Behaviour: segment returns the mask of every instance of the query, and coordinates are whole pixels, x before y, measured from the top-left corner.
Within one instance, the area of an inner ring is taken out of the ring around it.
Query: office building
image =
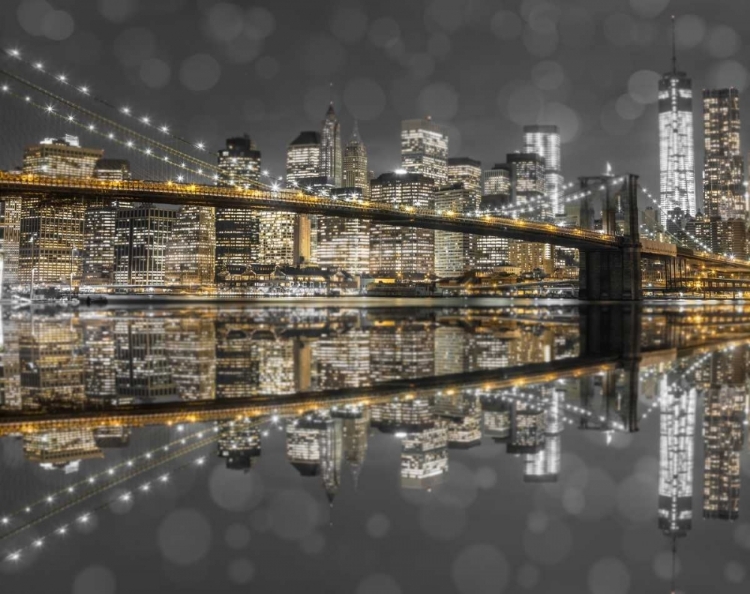
[[[404,278],[434,274],[434,232],[430,230],[376,224],[372,226],[370,238],[370,272],[379,275]],[[403,173],[397,172],[383,174],[371,182],[371,201],[392,206],[404,206],[419,209],[434,209],[433,182],[432,178],[416,173]]]
[[[462,212],[473,212],[479,208],[482,195],[482,175],[481,162],[475,160],[467,157],[456,157],[447,159],[447,166],[448,184],[462,184],[467,191],[469,199]]]
[[[703,90],[704,154],[704,211],[707,217],[724,220],[739,219],[744,220],[747,212],[744,182],[744,167],[740,144],[740,124],[739,93],[737,89]]]
[[[674,383],[669,383],[666,376],[660,386],[660,448],[658,494],[658,521],[660,529],[669,536],[685,536],[692,526],[695,420],[697,395],[695,389],[683,390],[678,385],[678,378],[673,377]]]
[[[553,218],[557,215],[561,215],[564,211],[562,201],[564,180],[561,170],[561,163],[560,136],[558,127],[554,125],[530,125],[524,127],[524,153],[537,154],[544,158],[545,168],[545,189],[546,201],[542,210],[542,215],[546,218]]]
[[[166,284],[190,288],[194,290],[213,285],[215,278],[216,223],[214,207],[182,206],[177,212],[173,225],[171,239],[167,247],[165,279]]]
[[[364,199],[368,200],[370,196],[370,190],[367,149],[361,138],[359,133],[358,124],[356,122],[350,139],[344,150],[343,161],[343,186],[347,188],[356,188],[360,189]]]
[[[442,483],[447,475],[449,462],[447,449],[448,443],[448,437],[447,430],[442,426],[407,432],[402,438],[401,467],[401,487],[409,489],[429,489]]]
[[[327,433],[333,425],[333,420],[327,411],[316,411],[307,414],[286,425],[286,452],[288,461],[295,467],[302,476],[314,476],[321,474],[324,442]]]
[[[2,282],[3,286],[13,287],[19,283],[19,266],[20,228],[22,204],[22,197],[9,197],[0,201],[0,248],[2,255]]]
[[[474,267],[474,253],[476,242],[475,236],[459,233],[436,230],[434,234],[434,266],[435,274],[440,278],[461,276],[465,271]],[[461,214],[472,212],[476,209],[475,204],[474,192],[460,182],[437,189],[434,194],[434,208],[439,212],[450,212]]]
[[[676,57],[673,53],[671,72],[664,74],[659,83],[658,97],[660,161],[660,190],[659,203],[661,211],[661,224],[665,229],[667,225],[667,213],[675,208],[679,208],[690,215],[695,217],[696,211],[693,115],[692,96],[692,82],[686,73],[677,70]]]
[[[448,183],[448,133],[443,127],[433,122],[429,116],[425,119],[406,120],[402,121],[401,139],[402,168],[409,173],[420,174],[432,179],[436,186],[442,186]]]
[[[80,428],[82,429],[57,429],[42,433],[31,433],[23,435],[23,450],[25,458],[29,461],[38,463],[46,470],[60,470],[67,474],[79,471],[81,461],[98,458],[103,458],[103,453],[96,443],[92,429]]]
[[[334,422],[342,425],[340,429],[344,460],[349,464],[356,487],[366,456],[368,444],[368,435],[370,423],[370,411],[368,407],[352,405],[341,407],[334,407],[331,411]]]
[[[340,125],[334,109],[333,102],[331,102],[326,113],[322,126],[322,132],[320,138],[320,158],[319,175],[324,176],[332,180],[333,187],[341,187],[343,184],[343,156]]]
[[[119,159],[101,158],[96,161],[94,168],[93,177],[99,179],[113,181],[127,181],[132,179],[132,175],[129,161],[125,159]]]
[[[81,199],[72,198],[52,205],[39,196],[25,196],[21,202],[19,237],[18,279],[21,284],[30,286],[32,281],[38,286],[73,286],[80,281],[84,235],[83,224],[87,204]],[[59,139],[49,138],[24,150],[23,172],[55,177],[92,177],[97,163],[103,154],[102,150],[82,148],[76,136],[67,136]]]
[[[236,420],[219,422],[219,433],[217,443],[218,456],[226,460],[226,468],[233,470],[249,470],[261,455],[261,434],[256,421],[248,418],[241,418]]]
[[[499,211],[510,206],[512,193],[511,174],[511,167],[506,164],[495,164],[493,168],[482,172],[482,196],[480,202],[480,210],[492,212]],[[480,272],[488,273],[509,262],[509,240],[505,238],[481,236],[477,236],[474,260],[474,268]]]
[[[177,395],[177,389],[173,376],[173,369],[169,357],[169,345],[166,336],[165,321],[160,319],[144,318],[118,318],[114,325],[115,343],[115,383],[118,402],[125,403],[143,403],[158,400],[173,400]]]
[[[116,286],[137,287],[150,287],[161,286],[166,283],[166,254],[177,212],[149,204],[142,204],[132,209],[118,209],[116,220],[115,263],[114,281]]]
[[[322,268],[343,270],[354,275],[360,275],[365,273],[369,270],[370,258],[370,221],[339,217],[319,217],[317,233],[317,264]],[[331,196],[339,200],[359,200],[364,199],[361,188],[353,187],[331,189]]]
[[[259,262],[260,230],[260,213],[245,209],[217,208],[215,212],[215,270],[217,281],[224,280],[227,275],[241,275],[255,263]],[[226,146],[218,152],[218,166],[220,170],[219,185],[252,186],[261,181],[261,153],[248,135],[226,139]]]
[[[536,153],[512,153],[507,155],[507,164],[510,169],[511,177],[511,205],[518,207],[522,207],[527,204],[539,204],[545,195],[546,191],[546,162],[543,156]]]
[[[371,424],[384,432],[393,432],[411,430],[419,430],[434,427],[435,422],[431,412],[430,403],[425,399],[417,399],[403,400],[395,399],[389,402],[371,405]]]
[[[705,458],[704,462],[703,517],[712,519],[733,520],[739,519],[741,478],[740,469],[742,451],[744,443],[744,429],[746,398],[746,388],[742,385],[713,384],[707,391],[704,407],[703,432]]]

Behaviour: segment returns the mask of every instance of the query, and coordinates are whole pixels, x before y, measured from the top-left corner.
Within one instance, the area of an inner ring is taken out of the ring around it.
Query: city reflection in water
[[[232,530],[301,544],[303,554],[335,567],[347,546],[359,551],[367,540],[380,571],[365,568],[339,591],[354,591],[368,580],[387,579],[383,592],[409,591],[423,582],[397,562],[390,570],[379,544],[393,529],[388,514],[404,519],[402,507],[416,505],[426,547],[442,542],[447,555],[477,554],[475,540],[493,542],[479,527],[470,530],[473,513],[508,525],[482,555],[502,561],[503,572],[477,572],[497,591],[546,591],[553,583],[594,593],[601,573],[618,588],[673,591],[695,571],[682,561],[703,554],[682,544],[696,528],[695,512],[710,526],[728,526],[723,532],[698,527],[705,546],[722,548],[713,568],[706,559],[701,570],[725,576],[725,592],[745,580],[745,566],[738,561],[750,546],[750,524],[740,523],[740,502],[746,426],[750,312],[740,306],[592,307],[489,306],[485,307],[321,308],[189,308],[83,310],[76,313],[8,311],[3,315],[0,390],[0,568],[22,588],[34,578],[24,569],[61,562],[69,547],[85,549],[84,539],[106,541],[108,532],[87,536],[89,524],[104,522],[124,538],[115,521],[128,513],[153,542],[151,521],[162,521],[136,506],[189,506],[199,525],[227,524],[215,508],[240,514],[250,525]],[[161,563],[194,567],[221,553],[204,543],[184,559],[166,542],[207,536],[170,528],[170,514],[159,526],[160,557],[153,568],[168,590],[191,591]],[[271,578],[263,576],[261,549],[223,574],[216,591],[255,581],[270,591]],[[324,543],[342,497],[347,516],[366,509],[367,533],[337,532],[338,558]],[[588,551],[590,571],[571,579],[562,566],[573,551]],[[189,500],[201,467],[208,468],[210,499]],[[460,592],[487,592],[463,588],[449,557],[445,569],[434,565],[432,580],[453,579]],[[616,522],[616,537],[595,530],[591,520]],[[590,556],[614,537],[614,553]],[[387,501],[384,484],[393,485],[400,498]],[[574,521],[586,524],[587,536],[578,536]],[[268,545],[283,557],[284,547]],[[130,576],[131,588],[144,588]],[[646,563],[648,575],[635,568]]]

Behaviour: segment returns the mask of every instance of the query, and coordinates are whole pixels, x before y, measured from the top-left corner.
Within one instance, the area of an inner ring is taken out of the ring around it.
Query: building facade
[[[373,224],[370,236],[370,272],[377,275],[405,278],[434,274],[434,230],[422,229]],[[434,209],[433,179],[419,173],[386,173],[371,182],[371,201],[395,206],[407,206],[417,208]]]
[[[174,221],[171,239],[167,247],[165,279],[166,284],[197,288],[213,285],[215,278],[216,223],[214,208],[197,206],[182,206],[177,213]]]
[[[562,200],[564,180],[561,165],[561,141],[558,127],[554,125],[532,125],[524,127],[524,152],[538,154],[544,158],[545,166],[545,192],[547,200],[542,211],[543,216],[551,218],[564,213]]]
[[[130,209],[119,209],[117,213],[116,226],[115,259],[115,270],[114,274],[115,286],[148,287],[161,286],[166,283],[166,254],[177,213],[173,210],[169,210],[149,204],[142,204]]]
[[[446,130],[441,126],[435,123],[429,118],[423,119],[406,120],[402,121],[401,139],[402,168],[410,173],[421,174],[432,179],[436,186],[442,186],[448,183],[448,146],[449,138]]]

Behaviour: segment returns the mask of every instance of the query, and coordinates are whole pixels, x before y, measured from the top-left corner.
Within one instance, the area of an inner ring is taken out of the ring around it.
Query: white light
[[[9,50],[10,55],[14,57],[20,57],[20,52],[18,49],[14,48]]]
[[[43,70],[44,67],[42,63],[41,62],[37,62],[34,64],[34,68],[38,70]]]
[[[89,130],[92,131],[96,128],[95,127],[93,124],[90,124],[88,127]]]
[[[74,121],[74,116],[72,115],[68,115],[67,118],[68,121]]]
[[[66,82],[67,81],[67,77],[63,74],[60,74],[58,77],[57,76],[58,80],[62,82]]]
[[[67,531],[67,527],[65,526],[61,526],[57,531],[57,533],[61,535],[65,535]]]
[[[107,474],[111,476],[114,475],[115,471],[113,468],[110,468],[107,472]]]
[[[54,106],[50,105],[49,104],[46,108],[47,112],[51,112],[50,113],[54,111]]]
[[[41,548],[43,544],[43,540],[41,539],[36,539],[33,544],[37,548]]]
[[[46,499],[47,503],[52,503],[54,501],[54,497],[52,496],[48,496]]]
[[[88,522],[90,518],[88,514],[85,514],[79,518],[79,521],[84,524]]]
[[[151,155],[152,154],[152,150],[151,148],[147,148],[145,151],[147,155]]]
[[[9,88],[8,85],[3,85],[2,88],[3,91],[6,92],[10,89]]]
[[[82,86],[80,89],[80,91],[84,94],[88,94],[89,92],[89,90],[87,86]]]
[[[11,561],[18,561],[20,558],[20,553],[18,552],[14,552],[8,556],[8,559]]]
[[[198,149],[203,150],[204,150],[205,146],[203,142],[198,142],[196,145]]]
[[[122,112],[128,115],[129,115],[131,110],[130,109],[129,107],[123,107],[122,110]]]
[[[9,518],[7,517],[3,517],[2,519],[2,523],[3,525],[7,525],[9,522]]]
[[[114,134],[113,133],[109,133],[108,136],[109,139],[113,139],[114,138]]]
[[[168,133],[169,131],[169,130],[168,126],[164,125],[165,126],[161,126],[160,130],[164,133]]]
[[[141,121],[145,124],[149,124],[150,122],[150,118],[147,116],[145,116],[141,118]]]

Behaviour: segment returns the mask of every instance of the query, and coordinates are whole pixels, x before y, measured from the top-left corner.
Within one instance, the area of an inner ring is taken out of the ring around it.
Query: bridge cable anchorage
[[[15,563],[20,561],[24,552],[31,550],[39,550],[49,541],[56,537],[60,539],[64,537],[69,533],[69,529],[75,525],[86,525],[94,514],[112,506],[119,502],[129,502],[133,500],[136,494],[144,495],[152,492],[155,486],[167,484],[173,476],[186,469],[198,467],[206,467],[206,456],[201,456],[192,460],[181,464],[153,479],[133,489],[108,498],[79,515],[72,521],[65,523],[41,536],[35,538],[31,541],[7,554],[0,562]],[[173,456],[172,459],[185,455],[215,442],[217,438],[213,437],[190,447],[178,455]]]
[[[66,115],[60,112],[51,104],[43,105],[33,100],[30,95],[21,95],[13,91],[8,84],[3,84],[0,88],[1,94],[16,98],[48,115],[61,119],[71,125],[84,129],[90,133],[140,153],[148,157],[184,171],[214,181],[219,179],[218,174],[209,174],[203,168],[193,169],[183,162],[170,161],[168,157],[158,155],[149,147],[143,148],[137,145],[131,140],[122,140],[111,132],[106,132],[100,129],[93,124],[81,121],[71,114]]]
[[[121,114],[132,118],[141,124],[161,133],[168,137],[189,147],[194,150],[206,152],[206,144],[200,141],[193,142],[171,131],[171,127],[165,124],[159,125],[153,122],[154,118],[146,115],[138,117],[130,107],[119,107],[106,98],[92,91],[90,86],[85,84],[77,85],[70,81],[68,76],[64,74],[54,75],[51,70],[47,69],[43,62],[29,59],[21,55],[20,51],[15,49],[4,49],[6,55],[23,64],[35,72],[46,76],[59,83],[69,87],[89,99]]]
[[[115,476],[123,469],[130,469],[141,463],[145,463],[161,452],[169,452],[172,448],[177,447],[195,439],[203,439],[205,434],[213,430],[214,434],[219,431],[217,426],[211,430],[203,430],[187,435],[134,457],[89,476],[77,482],[49,493],[28,504],[8,513],[0,515],[0,528],[14,524],[14,519],[19,516],[28,517],[38,506],[50,505],[62,498],[72,496],[88,486],[100,483],[102,478],[106,481],[107,477]],[[6,534],[0,534],[0,539],[5,538]]]
[[[30,81],[3,68],[0,69],[1,74],[72,109],[84,114],[90,118],[104,123],[125,134],[138,139],[144,143],[152,145],[184,162],[187,161],[200,168],[212,171],[220,171],[218,166],[199,159],[160,142],[152,139],[139,132],[127,127],[75,103]]]

